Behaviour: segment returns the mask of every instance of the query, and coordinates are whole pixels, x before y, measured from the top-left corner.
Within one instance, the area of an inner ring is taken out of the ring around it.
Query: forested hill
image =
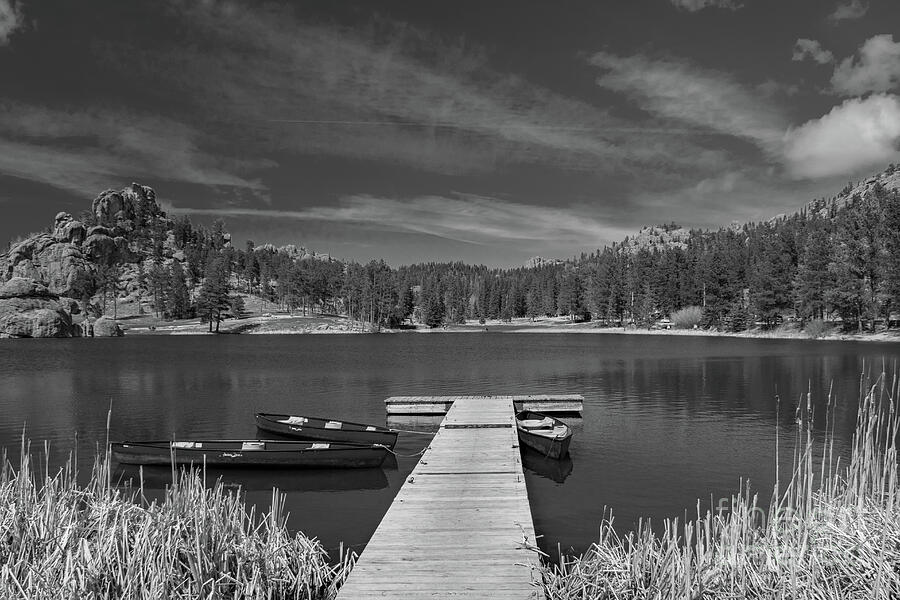
[[[0,261],[3,278],[28,278],[48,288],[43,292],[20,283],[14,286],[48,302],[45,291],[81,315],[109,314],[125,302],[169,318],[203,317],[212,323],[241,314],[241,294],[257,295],[291,310],[338,313],[370,323],[376,328],[413,322],[434,326],[474,319],[505,319],[561,315],[618,325],[630,322],[642,327],[685,307],[700,306],[703,326],[737,330],[795,315],[800,320],[840,318],[847,329],[872,326],[900,309],[900,169],[891,165],[887,170],[830,198],[813,201],[793,215],[713,231],[685,230],[674,224],[644,228],[634,237],[567,261],[531,260],[532,267],[497,269],[458,263],[428,263],[393,268],[381,261],[359,264],[297,248],[253,244],[234,247],[222,221],[209,228],[193,224],[186,217],[170,218],[158,207],[153,190],[136,184],[120,192],[106,191],[77,219],[60,212],[52,228],[14,243]],[[10,293],[6,303],[14,308],[24,305]]]

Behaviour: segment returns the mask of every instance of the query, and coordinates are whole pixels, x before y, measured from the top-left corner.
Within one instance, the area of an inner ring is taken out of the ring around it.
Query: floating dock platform
[[[447,406],[447,413],[429,447],[396,496],[338,595],[338,600],[365,600],[377,598],[432,599],[464,599],[539,600],[545,596],[535,582],[539,578],[535,536],[514,421],[514,396],[457,396],[431,402],[428,406]]]
[[[513,405],[515,410],[529,410],[545,413],[581,413],[583,409],[584,396],[573,394],[571,395],[514,395],[492,396],[395,396],[387,398],[385,402],[386,410],[388,415],[439,415],[446,414],[455,403],[460,400],[480,402],[509,400]]]

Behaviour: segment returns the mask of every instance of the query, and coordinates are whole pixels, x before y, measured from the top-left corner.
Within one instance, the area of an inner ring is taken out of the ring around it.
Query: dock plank
[[[479,599],[487,597],[514,600],[536,600],[544,597],[534,582],[537,577],[538,555],[535,551],[535,535],[514,424],[513,396],[471,397],[443,397],[435,404],[449,403],[449,410],[429,447],[398,493],[338,595],[338,600],[366,600],[372,598],[442,598]]]

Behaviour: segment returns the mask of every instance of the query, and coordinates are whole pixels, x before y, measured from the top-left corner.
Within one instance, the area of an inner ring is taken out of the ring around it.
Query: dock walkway
[[[503,401],[508,399],[512,402],[516,410],[529,410],[546,413],[579,413],[583,411],[583,396],[575,394],[566,395],[514,395],[492,396],[397,396],[386,398],[385,403],[387,415],[394,415],[446,414],[455,401],[476,399],[480,403],[490,400]],[[475,406],[483,406],[482,403]]]
[[[541,592],[532,582],[537,575],[538,556],[535,550],[535,536],[516,434],[512,396],[496,397],[456,397],[429,447],[400,490],[338,595],[338,600],[363,600],[373,598],[433,599],[438,598],[490,598],[523,600],[544,598]]]

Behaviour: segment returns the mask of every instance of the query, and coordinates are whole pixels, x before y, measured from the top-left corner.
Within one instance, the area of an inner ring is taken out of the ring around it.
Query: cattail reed
[[[732,498],[727,514],[711,510],[702,512],[698,503],[697,519],[687,522],[667,521],[662,535],[657,535],[645,523],[622,539],[613,529],[611,515],[602,522],[598,541],[581,557],[561,557],[558,564],[545,566],[543,587],[548,600],[601,599],[736,599],[740,598],[817,599],[900,599],[900,495],[897,484],[898,462],[896,445],[900,421],[895,405],[898,389],[897,379],[890,380],[883,374],[874,382],[861,377],[860,406],[848,464],[833,458],[833,427],[826,423],[824,444],[816,444],[811,431],[811,402],[804,415],[798,410],[798,440],[791,480],[781,488],[776,484],[769,510],[764,514],[748,491]],[[818,455],[821,469],[813,467]]]
[[[320,543],[301,534],[290,535],[285,524],[283,495],[274,490],[269,514],[256,514],[255,508],[246,506],[240,494],[218,483],[208,488],[197,471],[180,474],[159,501],[147,501],[140,489],[113,487],[107,457],[96,460],[87,484],[78,484],[73,460],[57,472],[33,467],[28,446],[23,442],[21,463],[15,468],[4,459],[0,472],[0,597],[7,599],[93,598],[114,599],[282,599],[315,599],[332,597],[348,573],[353,559],[345,555],[333,566]]]

